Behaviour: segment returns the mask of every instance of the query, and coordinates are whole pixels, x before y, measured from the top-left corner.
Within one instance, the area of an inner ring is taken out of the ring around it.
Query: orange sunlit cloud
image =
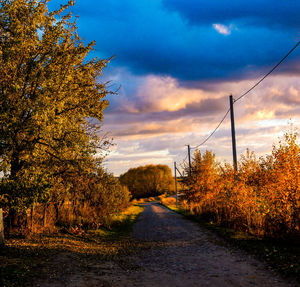
[[[149,157],[142,157],[150,147],[154,147],[153,154],[157,154],[155,161],[169,162],[170,167],[175,158],[181,159],[185,156],[186,144],[197,145],[214,129],[225,113],[229,106],[228,94],[232,93],[235,99],[253,84],[253,80],[247,80],[236,82],[226,82],[216,83],[206,89],[188,88],[179,84],[175,79],[168,77],[147,76],[137,90],[136,100],[130,103],[133,112],[124,104],[125,114],[107,113],[104,127],[111,131],[119,148],[119,153],[108,162],[108,167],[115,168],[115,161],[125,159],[122,149],[131,142],[145,143],[136,147],[131,163],[135,166],[149,163]],[[235,104],[235,116],[237,135],[238,153],[243,153],[247,147],[263,154],[270,151],[273,144],[283,132],[288,130],[291,119],[295,128],[300,124],[300,102],[299,98],[300,84],[297,77],[279,76],[272,76],[255,90]],[[203,148],[210,149],[217,154],[219,160],[230,160],[231,156],[230,120],[228,116],[218,131]],[[124,171],[129,162],[121,168],[120,172]],[[171,149],[170,142],[176,143]],[[162,157],[161,150],[167,151]]]

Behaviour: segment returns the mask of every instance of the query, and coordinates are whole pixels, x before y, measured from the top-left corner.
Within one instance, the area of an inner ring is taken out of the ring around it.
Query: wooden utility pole
[[[234,117],[234,113],[233,104],[234,104],[233,100],[233,96],[231,94],[229,97],[230,102],[230,106],[231,124],[232,142],[233,161],[235,171],[237,171],[237,161],[236,146],[235,129]]]
[[[188,146],[188,153],[189,167],[189,176],[191,176],[191,158],[190,149],[191,151],[190,145],[186,145]]]
[[[3,211],[1,207],[0,209],[0,245],[3,245],[4,243],[4,228],[3,215]]]
[[[176,199],[176,208],[178,204],[178,199],[177,184],[177,171],[176,162],[174,162],[174,166],[175,178],[175,185]]]

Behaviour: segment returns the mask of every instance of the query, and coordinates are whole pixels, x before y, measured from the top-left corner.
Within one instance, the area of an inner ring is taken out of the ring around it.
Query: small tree
[[[183,199],[187,204],[188,208],[193,212],[198,213],[204,213],[209,210],[208,206],[210,203],[209,199],[212,195],[214,193],[219,171],[217,162],[215,160],[215,155],[211,151],[207,151],[202,155],[200,151],[196,150],[192,162],[192,170],[191,175],[185,181],[185,185],[188,187],[184,194]]]

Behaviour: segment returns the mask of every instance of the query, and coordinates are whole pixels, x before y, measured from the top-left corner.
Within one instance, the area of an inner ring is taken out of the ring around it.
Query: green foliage
[[[127,172],[120,176],[120,180],[121,184],[126,185],[134,198],[140,198],[154,196],[159,195],[170,190],[170,185],[172,184],[173,180],[170,168],[165,165],[148,165],[144,166],[130,169]]]
[[[76,220],[89,220],[93,223],[106,222],[115,214],[127,206],[129,199],[129,192],[101,168],[103,153],[111,144],[107,139],[100,136],[100,128],[104,109],[108,106],[106,85],[99,82],[99,78],[108,61],[91,57],[89,53],[93,50],[94,42],[84,45],[77,32],[76,21],[66,11],[73,1],[63,6],[57,11],[49,12],[47,6],[50,0],[0,0],[0,172],[4,175],[0,180],[0,203],[9,217],[8,223],[13,223],[19,214],[28,215],[28,209],[37,206],[40,210],[42,205],[45,211],[50,205],[56,209],[56,221],[60,217],[67,205],[72,207],[71,212],[68,208],[67,213],[73,214]]]
[[[93,46],[93,42],[85,46],[78,35],[76,23],[71,21],[71,14],[63,15],[65,9],[72,5],[72,1],[57,11],[49,12],[47,6],[49,1],[27,0],[1,0],[0,15],[0,170],[4,175],[1,182],[1,195],[5,195],[8,207],[18,210],[25,210],[35,202],[40,202],[50,197],[51,188],[57,184],[65,181],[70,174],[92,171],[95,165],[94,155],[98,148],[104,148],[109,142],[102,142],[98,136],[99,126],[91,123],[102,120],[103,110],[109,103],[104,99],[107,94],[104,84],[99,84],[98,79],[108,61],[87,57]]]
[[[131,196],[127,188],[121,185],[117,179],[102,169],[98,169],[95,174],[90,174],[86,176],[76,177],[71,187],[68,201],[72,203],[72,207],[75,214],[75,223],[85,223],[89,225],[96,226],[103,224],[109,225],[114,215],[119,213],[123,210],[128,207],[130,198]]]

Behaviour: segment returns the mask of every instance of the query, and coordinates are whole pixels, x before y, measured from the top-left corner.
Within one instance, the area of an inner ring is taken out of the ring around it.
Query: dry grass
[[[163,205],[172,206],[176,206],[176,198],[172,197],[166,197],[168,198],[163,198],[162,197],[161,202]]]
[[[176,212],[210,230],[222,237],[230,246],[242,249],[268,265],[273,269],[285,277],[289,277],[300,283],[300,263],[299,261],[300,247],[295,240],[287,240],[281,239],[263,238],[259,236],[255,236],[248,233],[235,230],[219,225],[207,220],[207,218],[192,214],[182,206],[182,202],[179,201],[178,207],[174,204],[162,204],[171,210]]]
[[[9,287],[30,286],[37,280],[48,278],[62,278],[65,272],[74,272],[78,269],[82,270],[83,266],[87,266],[87,262],[104,262],[108,260],[115,259],[121,255],[136,252],[141,246],[128,236],[133,224],[143,209],[141,206],[132,206],[124,212],[115,218],[110,229],[90,230],[80,235],[76,235],[68,233],[44,234],[36,234],[27,239],[15,238],[7,240],[6,246],[0,249],[0,261],[1,273],[0,286]]]

